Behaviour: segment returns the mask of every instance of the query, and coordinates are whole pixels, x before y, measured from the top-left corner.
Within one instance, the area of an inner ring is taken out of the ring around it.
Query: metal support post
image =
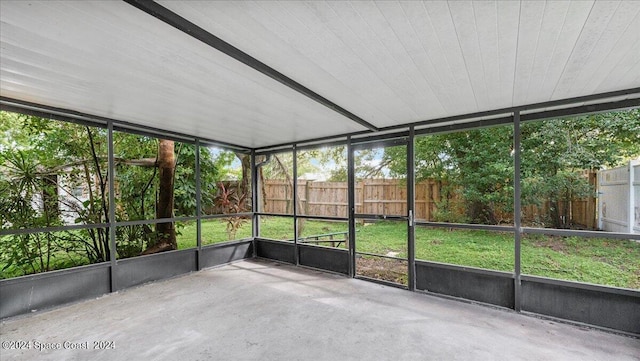
[[[256,245],[255,240],[260,234],[259,228],[260,226],[259,221],[259,217],[256,213],[260,211],[258,194],[259,196],[259,188],[258,169],[256,165],[256,154],[255,150],[252,150],[250,156],[251,177],[252,207],[252,236],[254,240],[253,257],[256,257]]]
[[[517,312],[521,311],[521,299],[522,295],[521,286],[521,239],[522,235],[521,220],[521,141],[520,118],[520,111],[514,112],[514,128],[513,132],[514,136],[514,216],[514,275],[514,307]]]
[[[196,139],[195,148],[195,176],[196,206],[197,226],[196,230],[197,244],[197,270],[202,270],[202,229],[201,218],[202,214],[201,199],[201,189],[200,148],[200,143],[199,139]]]
[[[409,137],[407,145],[407,157],[406,161],[407,167],[407,190],[408,228],[408,287],[410,291],[414,291],[416,282],[415,261],[415,224],[414,220],[415,214],[415,152],[414,148],[415,128],[410,126]]]
[[[293,206],[294,232],[294,256],[295,264],[299,265],[298,232],[299,231],[297,215],[297,206],[298,192],[297,181],[298,177],[297,172],[297,149],[295,143],[292,150],[293,162],[292,186]]]
[[[355,182],[354,155],[350,135],[347,139],[347,150],[348,172],[347,176],[348,182],[348,241],[349,263],[349,273],[350,277],[355,277],[356,269],[355,238],[356,237],[355,220]]]
[[[110,271],[110,280],[111,292],[115,292],[117,290],[117,286],[115,278],[115,268],[117,267],[116,254],[116,230],[115,225],[116,221],[115,217],[115,162],[114,149],[113,126],[113,122],[109,121],[107,125],[108,161],[108,180],[109,202],[109,219],[107,223],[109,224],[109,249]]]

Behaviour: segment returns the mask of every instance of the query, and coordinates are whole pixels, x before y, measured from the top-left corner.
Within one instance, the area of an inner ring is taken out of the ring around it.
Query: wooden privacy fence
[[[595,196],[573,200],[570,202],[558,202],[557,206],[558,208],[557,213],[561,215],[567,215],[568,219],[566,223],[571,224],[573,228],[582,228],[594,230],[598,228],[598,224],[597,215],[598,211],[597,206],[597,198]],[[550,201],[545,201],[538,205],[522,205],[522,212],[523,222],[536,222],[549,213],[549,209],[551,205]],[[598,172],[586,170],[582,172],[582,177],[587,180],[590,186],[599,191],[601,186],[598,183]]]
[[[406,201],[407,197],[406,185],[403,181],[394,179],[371,179],[355,183],[356,199],[356,213],[367,214],[396,215],[406,215],[407,211]],[[331,182],[299,181],[298,185],[300,214],[335,217],[347,217],[348,191],[346,182]],[[292,213],[293,201],[291,184],[283,180],[265,180],[266,205],[263,210],[268,213]],[[416,184],[416,218],[423,220],[433,220],[433,215],[437,208],[436,204],[440,201],[441,182],[433,180],[428,180]]]
[[[405,181],[396,179],[369,179],[355,183],[356,207],[356,213],[365,214],[392,215],[407,215],[407,193]],[[332,217],[347,217],[348,197],[347,182],[332,182],[298,181],[299,203],[299,214]],[[430,179],[416,183],[415,196],[416,207],[415,214],[417,220],[430,221],[436,221],[436,214],[443,195],[444,183]],[[264,189],[265,199],[264,212],[269,213],[291,214],[293,210],[293,192],[291,184],[284,180],[265,180]],[[570,206],[572,223],[590,229],[594,229],[596,225],[596,198],[574,200]],[[523,221],[532,223],[548,213],[549,202],[543,202],[541,206],[531,205],[523,206]],[[454,207],[460,216],[464,214],[464,207]],[[512,215],[505,215],[505,218],[512,218]]]

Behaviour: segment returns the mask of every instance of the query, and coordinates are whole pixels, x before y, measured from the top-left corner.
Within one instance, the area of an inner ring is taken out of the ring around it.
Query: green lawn
[[[613,240],[570,237],[555,237],[539,235],[527,235],[522,240],[522,273],[553,278],[613,286],[640,289],[640,243],[627,240]],[[451,230],[443,228],[416,227],[416,259],[432,261],[510,272],[514,271],[514,242],[512,233],[474,230]],[[369,224],[357,224],[356,241],[356,251],[368,253],[407,258],[407,227],[401,222],[386,221]],[[293,240],[293,220],[286,217],[261,217],[261,237],[283,240]],[[347,231],[347,223],[305,220],[300,223],[302,237]],[[225,220],[214,219],[202,222],[203,245],[213,244],[228,241]],[[178,249],[196,248],[196,222],[178,223]],[[251,237],[251,224],[248,220],[237,231],[234,240]],[[66,268],[82,262],[75,260],[70,265],[67,256],[58,258],[61,262],[54,268]],[[3,279],[20,275],[8,269],[3,272]],[[336,235],[335,240],[344,239],[342,235]],[[344,242],[339,247],[347,247]]]
[[[522,270],[524,274],[628,288],[640,288],[640,244],[632,241],[568,237],[555,237],[539,235],[527,235],[522,240]],[[514,268],[514,242],[512,233],[475,230],[452,230],[440,228],[416,227],[416,259],[511,272]],[[395,256],[401,258],[407,258],[407,232],[403,223],[393,222],[378,222],[371,224],[358,224],[356,235],[356,251],[361,252]],[[285,217],[264,217],[261,222],[262,237],[274,239],[293,239],[293,221]],[[348,231],[346,222],[329,222],[305,220],[301,237],[314,235]],[[203,238],[207,240],[211,239],[220,242],[227,240],[224,225],[218,220],[203,223]],[[187,245],[184,235],[188,234],[193,241],[188,243],[191,247],[195,245],[195,224],[192,232],[185,232],[189,227],[183,230],[179,240],[182,249]],[[250,224],[248,223],[238,232],[239,238],[249,237]]]
[[[503,271],[512,272],[514,268],[514,238],[512,233],[471,230],[452,230],[441,228],[431,228],[417,227],[416,232],[416,258],[419,259]]]
[[[638,289],[640,288],[640,243],[628,240],[620,240],[568,237],[554,237],[539,235],[529,235],[523,239],[521,256],[522,262],[522,273],[583,282]]]

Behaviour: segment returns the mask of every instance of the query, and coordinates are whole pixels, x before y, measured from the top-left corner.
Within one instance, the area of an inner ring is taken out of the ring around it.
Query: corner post
[[[255,239],[260,235],[259,228],[259,216],[256,214],[260,211],[259,208],[259,201],[258,197],[259,193],[259,187],[258,170],[256,164],[256,158],[257,158],[255,150],[252,150],[250,155],[251,177],[252,211],[252,227],[253,249],[253,257],[255,258],[257,254],[256,249],[256,244]]]
[[[410,291],[415,291],[416,280],[415,263],[415,179],[415,150],[414,146],[415,132],[415,128],[411,125],[409,132],[409,137],[407,145],[407,157],[406,161],[407,165],[407,187],[408,233],[408,286]]]
[[[200,143],[199,139],[196,139],[195,146],[195,176],[196,208],[197,226],[196,230],[197,244],[197,261],[196,268],[198,271],[202,269],[202,222],[201,190],[200,147]]]
[[[354,158],[351,136],[347,137],[347,154],[348,170],[347,168],[348,190],[348,234],[349,270],[349,277],[355,277],[356,269],[355,239],[356,235],[355,222],[355,181]]]
[[[116,252],[116,242],[115,197],[115,162],[114,149],[113,126],[113,121],[107,121],[108,163],[108,175],[109,207],[109,246],[110,250],[109,254],[110,266],[110,282],[111,292],[117,291],[117,284],[115,276],[115,268],[117,267]]]
[[[514,308],[517,312],[521,311],[522,296],[521,283],[521,240],[522,236],[521,219],[521,140],[520,117],[520,111],[514,112],[514,141],[513,145],[514,149],[514,242],[515,240],[514,249]]]
[[[294,144],[292,150],[293,164],[292,185],[293,209],[294,231],[294,260],[296,265],[300,265],[299,261],[298,234],[299,230],[298,221],[297,215],[298,215],[297,202],[298,196],[298,178],[297,155],[298,153],[296,144]]]

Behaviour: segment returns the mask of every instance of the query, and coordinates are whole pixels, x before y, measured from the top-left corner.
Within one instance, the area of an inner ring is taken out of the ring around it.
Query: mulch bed
[[[379,257],[367,256],[360,256],[356,258],[356,273],[359,275],[406,285],[408,284],[408,265],[407,261]]]

